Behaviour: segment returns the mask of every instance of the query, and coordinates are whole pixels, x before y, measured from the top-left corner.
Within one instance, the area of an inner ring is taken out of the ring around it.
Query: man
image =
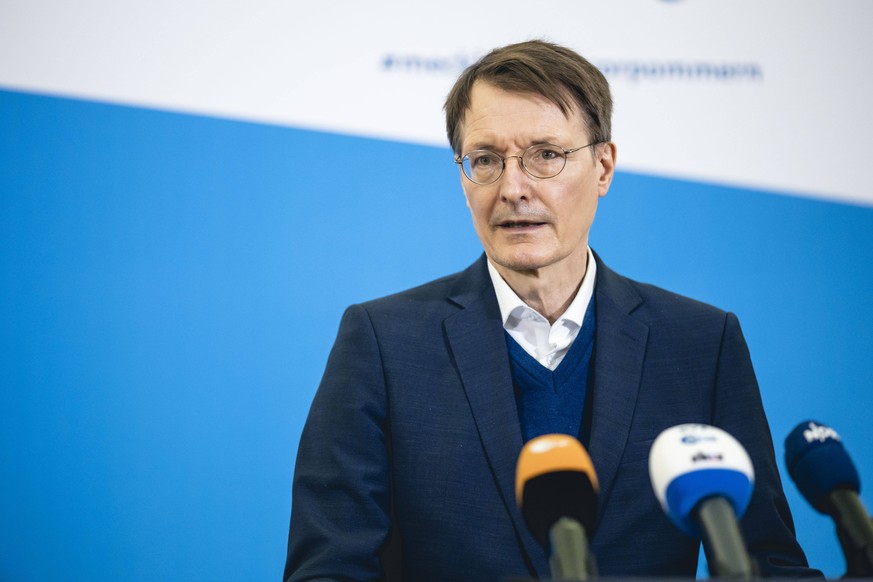
[[[796,576],[810,573],[794,535],[751,362],[737,319],[732,314],[616,275],[588,248],[588,234],[600,198],[608,192],[614,173],[617,147],[610,141],[611,99],[607,82],[597,69],[571,50],[539,40],[498,48],[464,71],[449,94],[445,107],[449,140],[461,168],[460,179],[485,256],[464,271],[399,294],[348,308],[300,442],[293,491],[286,579],[482,581],[549,576],[546,551],[528,532],[513,495],[515,463],[525,440],[556,431],[579,437],[590,453],[600,481],[600,523],[590,546],[603,576],[694,576],[700,544],[671,525],[651,491],[647,465],[650,443],[663,429],[689,421],[717,425],[736,437],[750,453],[756,473],[755,494],[742,524],[746,540],[764,575]]]

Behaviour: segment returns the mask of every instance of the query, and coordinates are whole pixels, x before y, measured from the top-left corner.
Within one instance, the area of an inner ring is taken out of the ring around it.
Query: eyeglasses
[[[546,179],[554,177],[561,173],[566,164],[566,156],[575,152],[603,142],[598,141],[572,149],[565,149],[549,143],[535,144],[524,150],[521,155],[511,156],[502,156],[489,150],[480,149],[469,152],[460,159],[455,158],[455,162],[461,166],[466,177],[471,181],[480,185],[487,185],[496,182],[505,171],[506,161],[511,158],[518,158],[524,171],[533,177],[541,179]]]

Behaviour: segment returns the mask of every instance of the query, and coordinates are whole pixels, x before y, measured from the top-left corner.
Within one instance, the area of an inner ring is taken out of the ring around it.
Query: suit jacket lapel
[[[523,443],[513,389],[508,354],[499,309],[483,255],[481,259],[468,269],[459,280],[449,298],[464,309],[446,319],[444,325],[448,339],[476,425],[484,451],[517,534],[529,559],[539,573],[546,573],[547,567],[543,549],[529,532],[515,501],[515,468]]]
[[[593,407],[589,451],[600,482],[599,506],[601,514],[608,499],[628,437],[638,396],[648,335],[648,326],[630,314],[643,300],[629,283],[608,268],[597,258],[598,266],[596,286],[596,330]]]

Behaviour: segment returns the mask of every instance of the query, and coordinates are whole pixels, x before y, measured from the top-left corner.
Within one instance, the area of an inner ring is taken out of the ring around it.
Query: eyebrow
[[[489,142],[476,142],[465,150],[468,151],[483,150],[488,150],[495,151],[496,149],[493,143]]]
[[[475,142],[470,148],[464,151],[487,150],[499,153],[499,148],[496,147],[493,142],[484,142]],[[530,141],[522,150],[526,149],[533,146],[546,144],[557,145],[556,141],[561,141],[553,136]]]

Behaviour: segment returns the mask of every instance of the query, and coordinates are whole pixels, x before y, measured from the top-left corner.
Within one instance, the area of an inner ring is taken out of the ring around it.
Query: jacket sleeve
[[[378,343],[369,315],[363,306],[352,306],[345,312],[321,382],[313,401],[299,444],[292,490],[292,508],[287,559],[284,577],[286,581],[319,580],[375,580],[382,577],[380,552],[387,542],[391,531],[386,389]]]
[[[823,577],[821,572],[809,568],[806,558],[796,539],[793,521],[782,487],[769,428],[747,346],[735,314],[727,313],[716,375],[716,380],[713,416],[714,424],[727,431],[741,443],[751,457],[755,473],[754,492],[749,506],[740,523],[742,532],[751,556],[758,564],[762,577]]]

